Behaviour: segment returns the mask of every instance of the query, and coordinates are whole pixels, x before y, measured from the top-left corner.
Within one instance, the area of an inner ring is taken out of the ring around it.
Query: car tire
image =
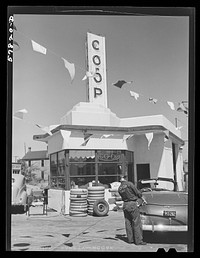
[[[109,205],[105,200],[101,199],[100,200],[96,200],[93,205],[93,214],[97,216],[106,216],[108,213],[109,209]]]

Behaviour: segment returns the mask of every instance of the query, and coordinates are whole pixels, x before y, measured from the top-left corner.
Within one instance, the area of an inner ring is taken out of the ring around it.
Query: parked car
[[[12,198],[11,213],[25,213],[27,210],[27,194],[25,181],[25,177],[21,174],[12,174]]]
[[[155,178],[153,179],[149,179],[139,180],[137,186],[141,191],[146,202],[146,204],[140,206],[140,211],[143,228],[143,230],[148,231],[187,231],[188,211],[188,193],[186,192],[175,191],[176,187],[176,184],[173,179],[163,178]]]

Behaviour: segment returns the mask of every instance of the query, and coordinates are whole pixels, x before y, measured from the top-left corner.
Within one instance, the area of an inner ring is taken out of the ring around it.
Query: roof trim
[[[154,131],[163,132],[161,131],[167,130],[164,126],[158,125],[137,126],[136,127],[130,126],[132,127],[123,127],[103,126],[99,126],[81,125],[59,125],[51,131],[52,133],[53,134],[59,131],[60,130],[74,130],[83,132],[96,131],[104,131],[104,133],[109,132],[115,132],[131,134],[132,133],[140,134],[149,132]],[[46,139],[50,136],[47,132],[46,134],[38,135],[33,135],[33,140],[44,141],[48,142],[48,139]],[[179,141],[181,145],[184,145],[184,141],[180,138],[170,131],[169,130],[169,135],[177,141]]]

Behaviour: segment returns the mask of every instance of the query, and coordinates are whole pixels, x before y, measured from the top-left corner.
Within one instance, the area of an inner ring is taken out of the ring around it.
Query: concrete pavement
[[[158,236],[144,233],[144,240],[149,243],[145,246],[137,246],[133,244],[128,244],[125,231],[123,213],[122,211],[110,211],[108,216],[102,217],[86,216],[88,217],[72,217],[68,215],[63,215],[51,210],[47,215],[41,215],[42,211],[42,207],[31,207],[32,216],[28,216],[25,214],[16,214],[12,215],[11,226],[11,251],[56,251],[99,252],[155,252],[160,248],[164,248],[166,252],[171,248],[175,248],[177,252],[187,252],[187,244],[181,241],[179,236],[173,240],[170,236],[163,236],[164,243],[161,236]]]

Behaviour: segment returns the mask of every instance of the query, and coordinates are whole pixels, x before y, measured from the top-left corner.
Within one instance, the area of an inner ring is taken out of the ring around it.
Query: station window
[[[65,150],[60,152],[51,154],[50,157],[50,174],[51,188],[62,189],[68,189],[68,190],[76,185],[80,188],[87,188],[90,182],[95,181],[99,184],[105,186],[105,188],[109,188],[111,183],[119,181],[122,170],[123,165],[127,162],[131,162],[133,157],[126,152],[119,150]]]

